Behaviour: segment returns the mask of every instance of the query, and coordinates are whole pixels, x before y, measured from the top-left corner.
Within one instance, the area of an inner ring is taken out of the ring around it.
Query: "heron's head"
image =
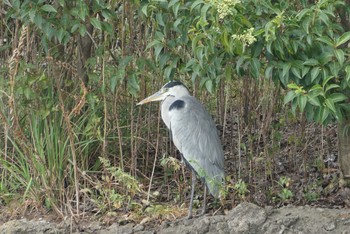
[[[181,83],[182,82],[176,81],[170,81],[162,87],[159,91],[137,103],[137,105],[141,105],[149,102],[158,101],[162,101],[168,97],[168,96],[179,97],[187,95],[191,95],[190,94],[186,86]]]

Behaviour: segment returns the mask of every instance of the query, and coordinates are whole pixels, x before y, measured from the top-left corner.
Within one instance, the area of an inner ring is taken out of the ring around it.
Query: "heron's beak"
[[[159,91],[148,97],[144,99],[135,105],[140,105],[150,102],[156,101],[160,101],[164,99],[167,95],[167,92],[166,92],[162,90]]]

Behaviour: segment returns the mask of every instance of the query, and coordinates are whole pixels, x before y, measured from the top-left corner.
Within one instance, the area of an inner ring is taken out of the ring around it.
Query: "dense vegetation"
[[[151,0],[77,1],[14,0],[4,1],[0,9],[0,154],[0,201],[3,206],[17,200],[26,207],[43,207],[56,212],[61,216],[73,215],[78,216],[86,211],[103,214],[120,211],[132,211],[136,216],[144,212],[157,216],[181,211],[180,205],[188,188],[188,173],[182,169],[175,149],[169,142],[165,128],[160,119],[157,105],[137,108],[136,101],[156,90],[168,80],[177,79],[183,81],[214,115],[220,131],[226,155],[226,193],[221,202],[223,206],[230,207],[240,200],[249,200],[261,205],[294,202],[302,203],[315,202],[336,192],[343,183],[339,183],[340,173],[338,166],[333,166],[335,155],[340,157],[344,179],[350,174],[350,141],[346,134],[349,122],[350,52],[350,1],[306,1],[210,0],[182,1]],[[340,145],[338,154],[334,123],[338,123]],[[156,204],[168,201],[166,206]]]

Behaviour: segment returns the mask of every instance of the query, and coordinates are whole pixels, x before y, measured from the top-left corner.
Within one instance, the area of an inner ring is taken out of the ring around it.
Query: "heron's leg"
[[[203,203],[203,207],[201,215],[204,215],[206,212],[206,207],[207,193],[207,187],[204,183],[204,188]]]
[[[172,132],[170,128],[168,132],[169,134],[169,141],[170,139],[169,143],[170,141],[169,146],[169,152],[172,153],[172,139],[173,141],[172,136]]]
[[[190,219],[192,218],[192,210],[193,202],[194,192],[196,181],[196,175],[193,169],[192,170],[192,178],[191,193],[190,202],[188,216],[187,218]]]

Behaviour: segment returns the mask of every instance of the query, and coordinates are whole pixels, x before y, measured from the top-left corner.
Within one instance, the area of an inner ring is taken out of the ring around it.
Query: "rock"
[[[323,228],[327,231],[331,231],[335,230],[336,226],[336,223],[333,221],[331,222],[324,225],[323,224]]]
[[[117,223],[115,223],[111,225],[111,226],[104,230],[102,230],[99,232],[97,233],[104,234],[132,234],[134,233],[133,229],[134,225],[133,223],[129,223],[125,225],[121,226]]]
[[[256,205],[249,203],[244,202],[240,204],[235,208],[231,211],[229,213],[226,218],[230,231],[230,233],[251,233],[251,231],[257,231],[258,227],[264,223],[267,217],[267,215],[264,209]]]
[[[133,230],[136,232],[139,231],[137,232],[143,231],[145,227],[141,224],[139,224],[135,226]]]
[[[287,227],[291,227],[293,225],[298,221],[299,217],[287,217],[289,218],[284,218],[282,223]]]
[[[144,219],[145,221],[137,224],[129,223],[122,225],[117,222],[108,227],[99,224],[99,222],[93,222],[75,225],[70,222],[63,222],[60,224],[51,223],[43,220],[29,220],[23,219],[10,221],[0,226],[0,234],[19,234],[26,233],[30,234],[37,233],[41,234],[62,233],[72,233],[123,234],[183,234],[201,233],[228,234],[274,234],[278,233],[282,234],[333,233],[350,234],[349,230],[350,222],[350,211],[346,209],[338,209],[316,208],[309,206],[300,207],[288,206],[277,208],[268,207],[264,209],[256,205],[248,203],[242,203],[235,208],[229,211],[224,215],[209,216],[209,215],[197,217],[189,220],[185,219],[181,219],[171,222],[165,222],[155,227],[152,224],[152,219]]]
[[[260,207],[250,203],[242,203],[232,210],[226,215],[209,216],[205,216],[189,220],[185,220],[181,222],[175,226],[171,226],[158,231],[159,234],[172,234],[179,233],[183,234],[188,233],[250,233],[255,233],[259,226],[263,224],[267,217],[266,213],[264,209]]]
[[[58,234],[62,233],[67,233],[69,229],[65,228],[59,228],[52,224],[44,220],[40,220],[40,221],[33,220],[29,221],[25,219],[20,219],[22,220],[12,220],[0,226],[0,234],[19,234],[23,233],[28,234],[49,234],[58,233]]]

